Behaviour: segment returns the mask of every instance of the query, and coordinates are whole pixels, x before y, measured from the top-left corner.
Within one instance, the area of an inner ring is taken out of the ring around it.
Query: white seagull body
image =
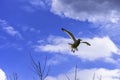
[[[77,47],[78,47],[80,43],[84,43],[88,45],[89,46],[91,46],[91,44],[87,42],[81,42],[82,40],[81,39],[77,39],[77,41],[73,34],[69,31],[63,28],[61,30],[67,33],[69,36],[74,42],[75,43],[67,43],[71,46],[71,50],[74,54],[74,52],[79,50],[78,49]]]

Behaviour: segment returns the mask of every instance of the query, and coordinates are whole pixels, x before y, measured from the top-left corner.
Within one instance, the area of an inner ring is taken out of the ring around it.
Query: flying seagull
[[[78,47],[80,43],[84,43],[88,45],[89,46],[91,46],[91,44],[87,42],[83,41],[80,39],[76,39],[73,34],[69,31],[63,28],[60,29],[65,32],[69,35],[69,37],[75,42],[73,43],[67,43],[71,46],[71,50],[74,54],[75,50],[78,51],[78,48],[76,47]]]

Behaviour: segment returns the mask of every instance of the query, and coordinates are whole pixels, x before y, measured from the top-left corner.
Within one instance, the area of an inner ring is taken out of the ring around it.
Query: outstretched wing
[[[76,40],[73,34],[69,31],[63,28],[61,28],[61,30],[67,33],[71,39],[75,42]]]
[[[91,44],[87,42],[82,42],[80,43],[84,43],[88,45],[89,46],[91,46]]]

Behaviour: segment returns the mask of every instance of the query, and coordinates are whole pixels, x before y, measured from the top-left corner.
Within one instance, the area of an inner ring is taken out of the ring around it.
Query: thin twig
[[[75,71],[75,80],[77,80],[77,66],[76,64]]]
[[[68,80],[70,80],[70,79],[67,75],[66,73],[65,75]]]
[[[95,72],[93,75],[93,79],[91,80],[95,80]]]
[[[38,61],[37,64],[32,57],[30,54],[30,56],[32,61],[32,65],[35,72],[38,76],[40,80],[45,80],[45,79],[48,75],[49,71],[49,67],[48,70],[47,72],[46,70],[46,68],[47,64],[46,66],[47,62],[47,57],[45,58],[45,62],[43,66],[43,69],[41,63],[42,62]],[[45,74],[45,72],[46,72],[46,73]]]

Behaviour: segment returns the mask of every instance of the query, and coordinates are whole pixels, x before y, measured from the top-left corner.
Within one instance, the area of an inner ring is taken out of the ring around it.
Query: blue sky
[[[67,80],[65,73],[72,79],[74,78],[74,70],[76,63],[78,67],[78,78],[82,80],[88,80],[88,79],[92,80],[94,73],[96,74],[95,79],[96,80],[101,76],[105,80],[119,80],[120,76],[120,38],[119,39],[120,31],[120,11],[119,6],[120,0],[102,0],[98,1],[94,0],[56,0],[1,0],[0,3],[0,80],[6,80],[5,78],[10,75],[14,72],[18,73],[19,77],[19,80],[34,80],[34,76],[37,80],[37,75],[30,69],[32,68],[30,54],[31,54],[36,61],[39,60],[44,65],[44,60],[46,56],[48,57],[47,62],[47,67],[50,66],[50,72],[46,80]],[[74,53],[71,52],[69,47],[67,43],[72,42],[72,41],[67,35],[67,34],[61,31],[61,27],[71,31],[75,36],[76,38],[80,38],[85,41],[87,41],[92,44],[90,47],[83,44],[80,44],[77,51]]]

